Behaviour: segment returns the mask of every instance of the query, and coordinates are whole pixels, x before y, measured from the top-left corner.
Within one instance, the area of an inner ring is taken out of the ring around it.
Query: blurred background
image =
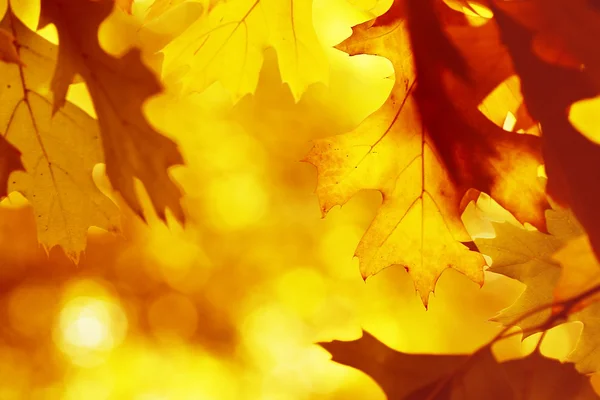
[[[91,229],[87,249],[76,266],[57,247],[48,253],[38,245],[32,211],[17,193],[4,200],[0,212],[0,399],[133,400],[210,399],[221,400],[332,399],[385,399],[383,392],[368,376],[330,361],[330,355],[314,342],[358,339],[363,328],[396,350],[414,353],[469,353],[488,341],[500,330],[499,324],[486,321],[514,301],[524,288],[510,279],[489,273],[483,289],[453,270],[443,273],[426,312],[403,268],[390,268],[363,282],[353,252],[382,199],[378,193],[363,192],[322,220],[316,196],[316,169],[300,161],[311,147],[311,140],[350,131],[385,101],[393,83],[393,71],[387,60],[369,56],[350,57],[331,47],[350,35],[350,27],[386,10],[390,1],[314,0],[313,21],[330,63],[330,84],[313,85],[296,104],[287,86],[281,83],[275,52],[268,50],[255,95],[247,96],[235,104],[218,82],[204,92],[180,97],[178,76],[164,77],[167,92],[149,103],[145,111],[154,125],[178,142],[188,165],[171,171],[184,190],[189,222],[184,228],[171,220],[164,225],[148,210],[146,225],[113,196],[123,211],[122,236]],[[555,329],[544,342],[543,352],[561,358],[570,350],[579,327]],[[109,22],[103,46],[117,53],[127,48],[129,39],[143,48],[151,64],[161,66],[152,44],[135,36],[111,36]],[[500,359],[514,358],[536,346],[537,334],[521,345],[518,335],[494,348]],[[83,84],[73,85],[69,98],[94,115]],[[115,15],[115,20],[141,22],[150,2],[135,3],[133,16]],[[100,188],[110,195],[110,188],[99,164],[95,177]]]

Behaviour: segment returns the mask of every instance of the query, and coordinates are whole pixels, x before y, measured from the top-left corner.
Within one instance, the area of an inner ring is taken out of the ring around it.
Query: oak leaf
[[[100,47],[98,40],[98,30],[102,22],[113,11],[114,3],[110,0],[42,0],[41,26],[51,23],[56,25],[60,42],[58,60],[51,87],[54,97],[54,113],[64,105],[67,89],[77,74],[83,77],[89,90],[98,118],[106,163],[107,174],[115,190],[119,192],[134,211],[142,217],[142,209],[134,189],[134,178],[139,178],[144,185],[159,217],[165,219],[165,209],[169,208],[178,220],[183,221],[184,217],[180,202],[181,192],[170,178],[167,169],[172,166],[184,163],[175,143],[155,130],[148,122],[142,111],[143,103],[151,97],[160,93],[162,88],[155,75],[141,62],[139,49],[133,48],[120,58],[112,57]]]
[[[201,91],[216,81],[220,81],[237,99],[255,90],[263,60],[263,52],[268,47],[273,47],[277,53],[282,81],[288,84],[295,99],[298,100],[309,84],[328,81],[328,65],[324,50],[320,44],[312,24],[312,0],[285,1],[277,0],[233,0],[219,2],[204,16],[199,19],[163,50],[165,55],[165,74],[178,70],[187,70],[187,83],[190,90]]]
[[[333,361],[358,369],[372,377],[380,386],[390,400],[448,399],[463,400],[493,399],[506,400],[542,399],[547,400],[578,399],[599,399],[587,377],[578,374],[572,365],[566,364],[544,357],[536,352],[524,358],[500,363],[496,360],[488,347],[481,349],[472,355],[438,355],[401,353],[390,348],[365,331],[360,339],[348,342],[336,341],[319,344],[332,354]]]
[[[526,285],[524,292],[511,306],[501,311],[493,320],[508,326],[525,314],[541,306],[551,303],[554,297],[553,292],[561,273],[561,268],[553,254],[564,246],[567,241],[580,235],[582,230],[578,223],[567,210],[547,210],[546,217],[549,234],[524,229],[509,223],[492,223],[495,231],[495,237],[491,239],[483,238],[476,238],[475,242],[479,250],[492,258],[492,264],[489,271],[500,274],[519,281]],[[534,328],[543,324],[551,315],[551,309],[546,309],[520,321],[516,324],[524,331],[524,338],[539,331]]]
[[[388,12],[374,20],[354,27],[352,36],[337,47],[352,55],[364,53],[385,56],[395,67],[396,82],[386,103],[351,133],[317,141],[305,160],[316,166],[318,171],[317,195],[324,215],[335,205],[342,205],[361,189],[378,189],[383,195],[382,205],[355,252],[364,279],[391,265],[403,265],[410,274],[425,306],[441,272],[450,266],[482,285],[484,260],[480,254],[471,251],[462,243],[472,241],[459,217],[476,190],[487,193],[522,221],[528,221],[545,230],[543,211],[547,206],[543,187],[537,179],[537,166],[542,163],[538,137],[505,132],[482,115],[477,106],[492,89],[513,73],[505,54],[498,46],[489,48],[488,40],[493,41],[494,30],[486,26],[477,28],[465,24],[453,26],[446,33],[440,30],[432,1],[409,1],[409,9],[402,0],[394,2]],[[449,20],[461,20],[444,4],[441,12],[450,15]],[[482,57],[487,61],[483,64],[474,62]]]
[[[23,64],[0,64],[0,75],[3,79],[0,95],[4,112],[0,113],[0,129],[6,139],[21,150],[25,171],[12,173],[9,188],[22,193],[32,205],[36,216],[38,239],[48,249],[60,245],[69,257],[76,260],[85,247],[88,227],[95,226],[111,231],[119,230],[119,212],[115,204],[98,190],[92,178],[92,171],[96,163],[103,162],[99,133],[96,121],[72,104],[67,102],[53,117],[51,101],[45,96],[58,51],[56,47],[29,30],[9,11],[0,26],[10,32],[17,42],[17,53]]]
[[[599,185],[589,183],[600,181],[600,147],[580,133],[568,119],[568,112],[572,104],[578,101],[592,98],[600,94],[599,87],[594,85],[595,75],[594,68],[575,68],[552,62],[541,56],[534,49],[535,36],[543,32],[547,25],[543,23],[544,9],[548,3],[553,14],[559,7],[563,12],[560,17],[568,21],[560,24],[567,24],[570,29],[586,29],[588,17],[600,21],[598,13],[590,4],[584,5],[582,1],[575,1],[573,10],[569,10],[572,2],[559,4],[555,0],[547,2],[492,2],[491,6],[504,43],[510,54],[516,70],[520,77],[523,95],[530,114],[542,126],[545,167],[548,178],[548,194],[562,205],[569,206],[588,234],[596,255],[600,255],[600,214],[596,211],[600,195]],[[528,16],[542,16],[542,24],[537,24],[536,18],[532,18],[534,23],[528,23],[521,17],[517,16],[521,13]],[[592,44],[593,36],[588,36],[582,45],[588,49]],[[579,45],[571,44],[572,54],[581,55]],[[590,14],[581,19],[581,7],[586,7]],[[582,27],[575,27],[581,21]],[[588,61],[595,65],[593,59]]]

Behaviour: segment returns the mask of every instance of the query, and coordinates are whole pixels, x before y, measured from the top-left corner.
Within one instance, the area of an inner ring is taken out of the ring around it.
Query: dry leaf
[[[48,249],[60,245],[69,257],[76,260],[85,248],[88,228],[95,226],[111,231],[119,230],[119,211],[114,203],[99,191],[92,178],[92,171],[96,163],[103,162],[99,132],[96,121],[72,104],[67,102],[53,117],[51,101],[44,96],[57,55],[57,48],[26,28],[16,17],[9,12],[1,24],[3,28],[11,31],[18,44],[18,55],[26,65],[0,64],[0,75],[4,79],[0,89],[0,97],[4,109],[11,113],[0,113],[0,127],[6,139],[24,153],[22,157],[25,171],[11,174],[9,189],[21,192],[34,207],[39,241]]]
[[[597,211],[597,206],[600,196],[599,185],[589,183],[600,181],[600,170],[597,163],[600,158],[600,147],[582,135],[568,120],[568,112],[571,105],[577,101],[596,96],[599,92],[592,83],[592,79],[585,69],[575,69],[551,63],[539,57],[532,49],[536,32],[514,19],[515,11],[523,11],[525,15],[531,15],[531,8],[536,4],[528,2],[501,2],[493,7],[496,21],[502,34],[502,39],[510,53],[517,72],[520,76],[525,101],[532,117],[540,123],[543,133],[545,168],[548,179],[548,192],[552,197],[563,205],[568,205],[586,230],[596,254],[600,254],[600,215]],[[504,9],[511,10],[510,15]]]
[[[440,400],[444,399],[463,400],[495,399],[500,400],[532,400],[599,399],[586,377],[578,374],[572,365],[562,364],[555,360],[544,357],[536,352],[524,358],[501,363],[497,362],[488,347],[482,349],[472,355],[449,355],[409,354],[396,351],[388,347],[367,332],[360,339],[350,342],[334,341],[330,343],[320,343],[332,356],[333,361],[359,369],[370,376],[381,386],[389,400]]]
[[[110,0],[42,0],[41,26],[51,23],[56,24],[60,42],[58,62],[52,83],[55,113],[64,104],[67,88],[77,74],[81,75],[87,84],[98,117],[102,138],[107,174],[115,190],[119,192],[138,215],[142,216],[142,209],[134,189],[134,178],[139,178],[144,185],[158,215],[164,219],[166,207],[182,222],[185,218],[180,203],[181,191],[169,177],[168,167],[184,163],[175,143],[155,130],[148,122],[142,111],[143,104],[152,96],[159,94],[162,88],[154,74],[141,62],[139,49],[133,49],[120,58],[116,58],[103,51],[98,42],[98,30],[103,20],[113,11],[114,3]]]

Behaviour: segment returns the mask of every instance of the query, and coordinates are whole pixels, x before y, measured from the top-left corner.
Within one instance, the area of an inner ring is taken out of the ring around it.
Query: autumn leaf
[[[401,353],[390,348],[365,331],[360,339],[349,342],[336,341],[319,344],[332,354],[333,361],[359,369],[373,378],[382,388],[390,400],[449,399],[473,400],[480,399],[516,400],[535,399],[553,400],[572,399],[597,399],[598,397],[586,377],[578,374],[572,366],[545,357],[536,352],[524,358],[498,363],[487,346],[472,355],[438,355]]]
[[[536,34],[535,30],[520,23],[513,18],[516,11],[536,4],[526,2],[503,2],[501,7],[494,2],[493,8],[495,19],[502,34],[502,41],[510,52],[515,68],[521,79],[522,90],[527,107],[533,118],[540,123],[543,133],[545,167],[548,178],[548,193],[559,202],[570,207],[587,232],[596,255],[600,255],[600,214],[596,211],[600,192],[597,185],[589,183],[600,181],[600,170],[597,163],[600,158],[600,147],[582,135],[571,123],[568,118],[568,112],[571,105],[577,101],[595,97],[599,91],[592,83],[592,78],[585,69],[569,67],[553,63],[541,58],[533,51],[533,45]],[[568,19],[572,15],[567,12],[563,16]],[[570,25],[577,24],[576,20],[571,20]],[[512,10],[509,14],[505,9]]]
[[[496,5],[503,15],[508,16],[533,34],[533,48],[535,53],[547,61],[555,63],[565,62],[566,57],[574,62],[573,68],[585,67],[584,73],[589,79],[589,83],[596,87],[596,90],[600,89],[600,58],[598,54],[598,45],[595,39],[600,33],[600,10],[596,0],[575,0],[567,2],[559,0],[530,0],[526,2],[496,2]],[[556,59],[546,58],[540,46],[541,42],[553,47],[556,52]]]
[[[569,354],[568,359],[576,364],[576,368],[582,373],[591,373],[600,370],[600,343],[598,339],[600,332],[600,320],[598,316],[600,311],[599,296],[597,292],[600,282],[600,264],[597,260],[586,235],[582,235],[570,241],[552,257],[561,264],[561,275],[554,289],[554,297],[557,302],[564,301],[583,296],[581,300],[574,303],[570,311],[569,320],[582,322],[583,330],[574,350]]]
[[[402,265],[408,270],[425,305],[441,273],[449,266],[482,285],[484,261],[480,254],[470,251],[463,243],[472,241],[459,217],[465,206],[477,194],[470,189],[487,193],[521,221],[528,221],[545,230],[543,211],[547,206],[543,187],[537,179],[537,167],[542,161],[537,137],[506,132],[490,121],[476,108],[485,96],[512,73],[504,52],[495,47],[489,48],[488,40],[493,41],[494,31],[487,26],[476,28],[466,24],[453,26],[448,35],[441,30],[430,1],[411,2],[407,10],[402,1],[396,1],[385,15],[353,28],[353,35],[338,47],[352,55],[364,53],[384,56],[392,62],[396,72],[396,82],[386,103],[355,130],[347,134],[317,141],[305,160],[318,167],[317,191],[323,215],[336,205],[342,205],[361,189],[379,190],[383,196],[382,206],[360,242],[355,254],[359,258],[361,273],[366,278],[391,265]],[[487,56],[482,66],[476,59]],[[455,13],[442,4],[445,13]],[[449,37],[455,38],[458,48],[451,43]],[[451,14],[453,21],[461,17]]]
[[[514,322],[526,314],[532,314],[514,324],[523,330],[524,337],[567,321],[577,321],[583,324],[583,331],[575,348],[568,358],[581,373],[590,373],[600,370],[600,342],[596,339],[600,328],[600,321],[597,317],[599,309],[597,302],[600,298],[596,292],[600,281],[600,265],[596,259],[586,235],[581,235],[582,231],[576,220],[566,211],[546,211],[550,236],[536,231],[528,231],[507,223],[493,223],[496,237],[492,239],[476,238],[475,242],[482,253],[491,256],[493,261],[491,271],[518,280],[526,285],[525,290],[515,303],[503,311],[494,319],[508,326],[513,326]],[[555,307],[548,306],[555,303]]]
[[[574,350],[568,355],[568,360],[575,363],[577,370],[583,374],[587,374],[596,372],[600,370],[600,303],[595,303],[571,315],[570,320],[579,321],[583,324],[583,330]]]
[[[554,290],[554,298],[558,301],[563,301],[581,294],[591,289],[600,284],[600,265],[595,256],[592,249],[587,235],[582,235],[571,240],[563,247],[552,256],[562,266],[561,275]],[[578,307],[584,307],[596,301],[600,300],[600,296],[589,296],[582,300]]]
[[[202,91],[216,81],[220,81],[237,99],[255,90],[263,60],[263,52],[268,47],[273,47],[277,53],[282,81],[288,84],[296,102],[309,85],[319,82],[328,82],[328,62],[312,25],[312,1],[250,0],[221,1],[206,15],[199,19],[164,49],[166,74],[179,70],[187,72],[187,83],[190,91]]]
[[[112,0],[42,0],[41,26],[51,23],[56,25],[60,42],[58,60],[51,87],[54,97],[54,113],[64,105],[67,89],[77,74],[81,75],[87,84],[98,118],[102,138],[107,174],[115,190],[121,194],[128,204],[138,215],[142,216],[142,209],[134,189],[134,178],[139,178],[145,186],[157,214],[164,219],[167,207],[179,221],[184,221],[184,216],[180,202],[181,192],[168,175],[168,167],[184,163],[175,143],[155,130],[148,122],[142,111],[143,102],[162,91],[160,83],[151,71],[141,62],[139,50],[134,48],[118,59],[103,51],[98,42],[98,28],[114,7]]]
[[[567,210],[547,210],[546,215],[549,234],[523,229],[509,223],[492,223],[495,231],[495,237],[491,239],[481,238],[476,238],[475,242],[479,250],[492,258],[492,265],[489,271],[500,274],[519,281],[526,285],[524,292],[511,306],[503,310],[493,319],[507,326],[511,326],[515,320],[527,313],[541,306],[551,303],[554,299],[553,292],[561,273],[561,268],[558,261],[552,255],[568,242],[567,241],[580,235],[582,231],[577,222]],[[550,316],[552,311],[548,308],[520,321],[515,324],[523,330],[526,337],[539,331],[533,328],[541,326]]]
[[[14,43],[15,39],[12,34],[8,31],[4,29],[0,29],[0,61],[8,63],[22,64],[22,60],[20,59],[16,48]]]
[[[0,64],[0,75],[3,79],[0,95],[5,112],[0,113],[0,126],[5,138],[22,151],[25,171],[12,173],[9,186],[11,191],[19,191],[30,201],[36,215],[38,239],[47,249],[60,245],[71,259],[77,260],[85,247],[88,227],[95,226],[111,231],[119,230],[119,211],[114,203],[99,191],[92,178],[92,171],[96,163],[104,162],[96,121],[68,101],[53,117],[51,101],[45,96],[58,51],[56,47],[29,30],[10,11],[2,22],[2,29],[9,31],[16,41],[18,57],[23,60],[22,64]]]

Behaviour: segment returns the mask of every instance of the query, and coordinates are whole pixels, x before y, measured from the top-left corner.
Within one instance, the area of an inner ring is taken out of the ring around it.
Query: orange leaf
[[[0,27],[0,61],[8,63],[13,63],[23,65],[22,61],[19,57],[17,50],[15,46],[15,38],[11,33],[4,29]]]
[[[449,267],[457,269],[479,284],[483,283],[483,258],[462,244],[471,240],[459,216],[473,194],[470,189],[486,192],[523,222],[527,221],[545,230],[544,209],[548,207],[543,188],[537,178],[537,166],[542,163],[538,137],[506,132],[484,117],[476,108],[487,93],[512,73],[502,49],[490,47],[484,38],[495,33],[489,27],[475,28],[464,25],[452,29],[458,48],[454,46],[445,32],[441,31],[431,1],[415,0],[406,10],[402,2],[396,1],[387,13],[372,22],[355,27],[353,35],[338,47],[352,54],[364,53],[382,55],[391,60],[396,72],[396,82],[388,101],[353,132],[317,141],[305,160],[317,166],[319,177],[317,192],[324,214],[335,205],[342,205],[361,189],[375,189],[383,193],[383,204],[356,251],[363,277],[368,277],[391,265],[403,265],[412,277],[425,305],[442,271]],[[489,56],[478,70],[471,61],[480,49]],[[482,31],[484,40],[479,42],[474,39]],[[443,5],[445,13],[455,13]]]

